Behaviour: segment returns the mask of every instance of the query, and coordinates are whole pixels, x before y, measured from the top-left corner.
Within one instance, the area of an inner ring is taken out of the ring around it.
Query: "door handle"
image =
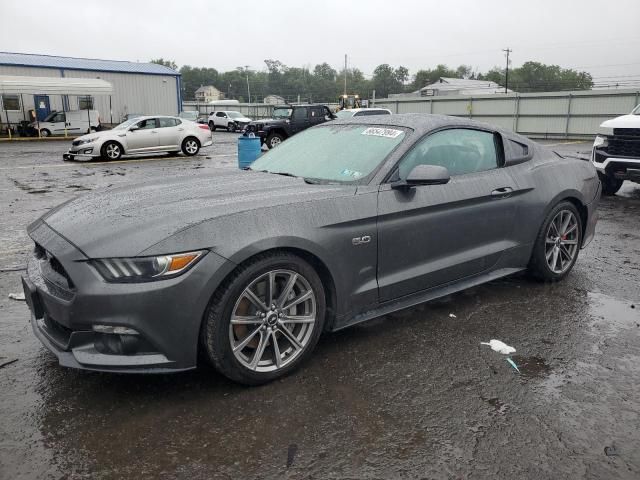
[[[183,128],[179,128],[178,131],[184,131],[184,129]]]
[[[492,191],[491,194],[492,197],[504,198],[508,197],[512,194],[513,190],[511,187],[502,187]]]
[[[157,134],[158,132],[154,130],[152,130],[151,133]]]

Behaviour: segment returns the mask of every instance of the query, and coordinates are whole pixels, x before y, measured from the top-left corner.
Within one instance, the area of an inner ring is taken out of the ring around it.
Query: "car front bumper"
[[[640,157],[636,156],[622,156],[609,154],[604,148],[592,148],[591,162],[599,173],[619,179],[624,180],[631,180],[636,182],[640,182]]]
[[[90,266],[82,253],[43,223],[28,233],[47,253],[44,258],[31,257],[23,283],[26,300],[31,312],[31,324],[36,337],[55,355],[62,366],[95,371],[136,373],[161,373],[188,370],[196,367],[201,322],[212,293],[228,270],[229,261],[209,251],[195,266],[181,276],[170,279],[143,283],[108,283]],[[72,284],[72,289],[58,282],[50,266],[53,257],[57,261]],[[132,330],[138,333],[106,333],[95,331],[94,326],[120,327]]]

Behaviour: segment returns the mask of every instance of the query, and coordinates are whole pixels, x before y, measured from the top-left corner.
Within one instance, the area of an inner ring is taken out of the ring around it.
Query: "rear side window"
[[[170,127],[174,127],[177,123],[175,119],[171,118],[160,118],[159,120],[160,128]]]
[[[225,113],[223,112],[219,112],[215,114],[217,115],[215,116],[223,118],[226,117]]]
[[[483,131],[467,129],[450,129],[437,132],[421,140],[401,161],[398,168],[399,179],[405,179],[414,167],[418,165],[436,165],[446,167],[451,175],[461,175],[495,169],[500,165],[493,133]]]
[[[324,118],[324,108],[320,107],[315,107],[311,109],[311,117],[314,118]]]

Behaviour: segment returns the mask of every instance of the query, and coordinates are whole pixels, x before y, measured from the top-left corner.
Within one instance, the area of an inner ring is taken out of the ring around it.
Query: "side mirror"
[[[140,129],[141,128],[137,125],[134,125],[129,128],[129,131],[133,132]]]
[[[422,185],[439,185],[448,183],[450,180],[450,175],[448,169],[442,166],[430,165],[416,165],[411,171],[404,181],[395,182],[392,186],[394,188],[409,188]]]

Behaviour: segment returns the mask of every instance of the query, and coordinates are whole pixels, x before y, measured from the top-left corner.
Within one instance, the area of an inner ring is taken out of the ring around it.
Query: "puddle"
[[[619,330],[636,328],[640,328],[640,307],[634,302],[620,300],[605,294],[589,292],[587,297],[589,302],[589,311],[594,321],[594,328],[602,333],[614,333]]]
[[[545,359],[536,356],[526,357],[516,355],[511,357],[518,367],[521,375],[528,377],[543,377],[548,375],[551,370],[551,366],[547,365]]]

